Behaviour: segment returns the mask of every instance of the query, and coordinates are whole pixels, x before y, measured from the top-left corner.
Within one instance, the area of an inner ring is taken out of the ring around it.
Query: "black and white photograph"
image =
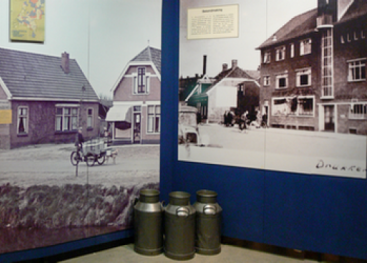
[[[238,1],[180,0],[179,96],[178,129],[178,160],[184,162],[192,162],[329,176],[366,179],[367,126],[366,65],[367,49],[367,2],[363,0],[319,0],[305,1],[283,0]],[[220,36],[219,32],[229,33],[237,29],[238,34]],[[227,13],[228,6],[234,6],[232,14]]]
[[[44,23],[44,42],[34,42],[11,39],[9,29],[16,28],[20,33],[25,24],[22,13],[10,20],[10,1],[0,1],[0,196],[0,254],[55,245],[132,228],[132,209],[141,189],[159,189],[160,122],[161,46],[161,19],[162,5],[161,0],[115,1],[70,1],[24,0],[22,11],[33,6],[38,8],[37,15]],[[31,28],[34,35],[38,34],[37,20],[32,21],[36,24]]]

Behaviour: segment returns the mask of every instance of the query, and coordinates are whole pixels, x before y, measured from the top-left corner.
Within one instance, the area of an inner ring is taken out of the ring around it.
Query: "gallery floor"
[[[222,250],[220,254],[216,255],[207,256],[196,254],[193,259],[183,261],[192,262],[209,263],[239,263],[237,262],[246,263],[295,263],[340,262],[356,263],[365,262],[357,259],[348,259],[335,256],[327,256],[323,255],[318,258],[305,258],[303,252],[299,251],[286,252],[285,254],[271,253],[256,249],[240,247],[226,244],[228,245],[222,245]],[[168,258],[163,254],[155,256],[146,256],[138,254],[134,251],[134,244],[127,244],[93,253],[62,261],[64,263],[83,263],[81,262],[96,263],[104,262],[113,263],[145,263],[143,262],[152,263],[179,262]]]

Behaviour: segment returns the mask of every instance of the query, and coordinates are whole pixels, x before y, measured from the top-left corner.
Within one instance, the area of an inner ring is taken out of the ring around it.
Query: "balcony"
[[[322,15],[318,17],[317,18],[317,28],[328,28],[333,26],[333,20],[332,15]]]

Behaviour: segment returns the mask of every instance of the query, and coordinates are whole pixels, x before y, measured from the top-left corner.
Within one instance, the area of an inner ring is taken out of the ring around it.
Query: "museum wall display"
[[[82,1],[12,0],[0,2],[1,17],[0,30],[0,262],[8,262],[43,257],[131,237],[133,202],[142,188],[159,189],[160,90],[161,60],[161,1]],[[83,147],[76,152],[75,138],[80,128],[84,139]]]
[[[162,128],[165,133],[165,140],[161,142],[161,196],[166,199],[170,191],[186,190],[193,195],[199,189],[208,189],[218,192],[218,201],[223,208],[223,236],[305,251],[313,251],[357,258],[367,259],[366,248],[367,233],[364,226],[367,216],[364,206],[366,202],[366,146],[364,109],[365,69],[366,22],[365,1],[303,1],[306,6],[298,5],[299,10],[293,10],[294,2],[273,3],[269,1],[259,1],[255,4],[245,1],[177,1],[163,1],[162,86],[162,111]],[[187,15],[195,26],[195,33],[205,35],[216,12],[228,5],[239,5],[239,38],[224,38],[193,39],[187,29]],[[226,122],[225,113],[233,111],[232,119],[251,109],[267,115],[264,126],[249,123],[242,130],[239,122]],[[190,118],[180,114],[200,112],[199,117],[191,130],[182,128]],[[223,98],[223,89],[236,90],[225,94],[242,95],[241,99]],[[253,86],[254,80],[247,70],[259,70],[258,85]],[[248,65],[254,52],[256,64]],[[177,117],[179,125],[169,123]],[[255,16],[257,22],[251,23],[248,19]],[[277,19],[287,19],[278,25]],[[250,97],[246,101],[246,86]],[[197,9],[202,10],[202,15],[197,15]],[[188,92],[184,92],[187,87],[193,88]],[[205,26],[199,30],[199,24]]]

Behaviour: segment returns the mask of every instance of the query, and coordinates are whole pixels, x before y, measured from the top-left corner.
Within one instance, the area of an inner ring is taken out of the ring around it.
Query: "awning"
[[[131,123],[131,110],[132,106],[130,105],[114,105],[114,106],[110,108],[108,112],[107,111],[106,121],[114,122],[115,121],[123,121]]]

